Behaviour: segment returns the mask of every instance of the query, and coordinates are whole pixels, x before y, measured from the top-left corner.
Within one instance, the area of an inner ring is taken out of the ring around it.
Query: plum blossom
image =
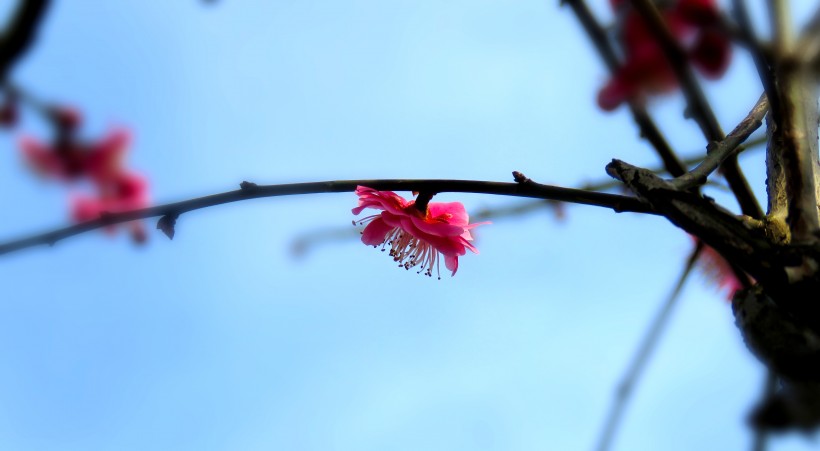
[[[419,272],[431,277],[434,270],[439,274],[439,257],[443,257],[445,266],[454,276],[458,268],[458,258],[468,251],[479,252],[470,242],[474,240],[469,230],[486,223],[469,224],[469,217],[463,205],[458,202],[444,203],[430,202],[424,212],[417,208],[415,200],[408,201],[391,191],[380,191],[359,185],[355,192],[359,197],[358,207],[352,209],[353,214],[358,215],[367,207],[383,211],[352,223],[366,226],[362,232],[362,243],[376,247],[382,245],[382,251],[389,248],[389,253],[393,260],[406,269],[419,267]]]
[[[641,16],[633,10],[628,0],[610,0],[617,17],[618,27],[617,36],[624,54],[624,63],[607,84],[598,93],[598,104],[603,110],[610,111],[629,100],[639,100],[647,94],[657,94],[673,91],[678,85],[674,72],[663,51]],[[731,58],[730,39],[719,30],[720,15],[714,0],[675,0],[668,3],[667,7],[661,8],[661,13],[670,31],[677,39],[691,62],[705,77],[713,79],[721,77],[727,68]]]
[[[63,181],[77,180],[83,178],[88,178],[96,182],[102,182],[113,177],[124,170],[124,158],[131,140],[129,131],[122,129],[113,129],[99,142],[89,143],[79,143],[73,140],[65,142],[59,142],[54,145],[42,143],[31,137],[25,136],[20,139],[20,146],[24,160],[36,172],[47,178]]]
[[[93,194],[75,193],[70,194],[71,216],[74,221],[81,222],[96,219],[105,213],[117,213],[149,206],[148,182],[145,176],[126,167],[125,159],[131,139],[130,131],[120,128],[111,130],[100,140],[93,142],[84,142],[76,139],[75,132],[81,121],[80,113],[68,108],[53,108],[51,115],[58,132],[53,143],[43,143],[31,137],[21,137],[20,147],[24,161],[36,172],[46,178],[68,183],[84,181],[93,188]],[[141,222],[136,221],[128,224],[134,241],[143,242],[147,236]]]
[[[79,194],[74,195],[71,200],[71,215],[75,222],[82,222],[96,219],[105,213],[116,213],[149,207],[150,203],[148,195],[148,186],[146,178],[140,174],[133,172],[121,172],[107,180],[95,197]],[[144,242],[147,236],[142,221],[130,221],[128,225],[135,242]],[[107,229],[109,232],[113,231],[112,227]]]

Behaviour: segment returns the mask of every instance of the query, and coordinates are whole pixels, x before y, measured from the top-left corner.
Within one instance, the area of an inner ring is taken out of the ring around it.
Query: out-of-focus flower
[[[105,185],[100,185],[98,195],[94,197],[78,194],[73,196],[71,200],[72,217],[77,223],[96,219],[106,213],[116,213],[149,207],[148,184],[146,178],[140,174],[123,172],[106,180]],[[129,224],[134,240],[138,242],[144,241],[146,236],[144,228],[140,221],[134,221]]]
[[[105,213],[117,213],[149,206],[148,185],[146,177],[126,168],[125,159],[131,139],[130,131],[120,128],[112,130],[97,142],[81,142],[74,136],[82,116],[78,112],[70,108],[53,107],[50,111],[51,117],[57,129],[56,137],[53,144],[45,144],[31,137],[24,137],[19,141],[22,155],[27,164],[44,177],[68,183],[85,180],[95,189],[93,195],[73,193],[70,198],[72,219],[78,222],[96,219]],[[145,241],[146,234],[141,222],[135,221],[128,224],[135,242]]]
[[[383,210],[380,214],[372,215],[353,223],[366,226],[362,233],[362,243],[376,247],[381,245],[383,251],[389,247],[390,256],[402,267],[408,269],[418,266],[419,272],[431,277],[434,269],[439,274],[439,255],[443,256],[446,267],[454,276],[458,268],[458,257],[464,255],[468,249],[477,254],[477,249],[469,242],[473,240],[470,229],[486,223],[469,224],[469,218],[463,205],[459,202],[443,203],[429,202],[425,211],[418,210],[413,199],[408,201],[391,191],[380,191],[359,185],[355,192],[359,197],[359,205],[351,211],[357,215],[367,208]]]
[[[704,244],[704,247],[697,262],[698,268],[705,278],[714,284],[720,292],[726,291],[727,299],[731,301],[736,291],[744,287],[727,260],[723,257],[713,248]],[[691,237],[696,243],[698,238]]]
[[[677,88],[678,84],[674,72],[663,51],[656,41],[643,18],[624,0],[610,0],[616,13],[618,25],[618,39],[624,53],[624,63],[607,84],[598,93],[598,105],[609,112],[628,100],[640,100],[647,95],[669,92]],[[731,48],[729,39],[719,30],[719,12],[713,0],[676,0],[661,11],[667,26],[687,54],[690,61],[707,78],[718,78],[723,75],[731,59]]]
[[[27,164],[44,177],[65,181],[83,178],[88,178],[95,181],[103,181],[114,176],[123,170],[124,157],[130,142],[130,133],[123,129],[114,129],[100,141],[93,143],[81,143],[73,141],[59,142],[53,145],[44,144],[31,137],[25,136],[20,140],[20,147]]]

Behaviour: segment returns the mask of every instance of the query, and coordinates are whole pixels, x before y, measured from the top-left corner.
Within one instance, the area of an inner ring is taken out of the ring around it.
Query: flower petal
[[[428,216],[434,219],[441,217],[448,217],[447,222],[454,225],[465,226],[469,223],[469,217],[462,203],[458,202],[452,202],[448,203],[430,203],[428,206]]]
[[[387,234],[396,227],[387,224],[380,216],[371,221],[362,232],[361,240],[364,244],[376,246],[383,243]]]
[[[453,277],[456,273],[458,268],[458,257],[456,256],[445,256],[444,260],[446,268],[452,271],[451,277],[452,275]]]
[[[452,225],[442,221],[432,221],[425,218],[410,216],[410,218],[415,226],[427,234],[439,236],[460,236],[464,231],[464,227],[457,225]]]

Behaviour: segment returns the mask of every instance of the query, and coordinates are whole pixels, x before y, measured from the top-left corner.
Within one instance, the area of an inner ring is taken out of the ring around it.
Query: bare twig
[[[814,69],[817,74],[820,63],[820,6],[801,32],[796,49],[799,53],[800,60]]]
[[[785,0],[768,0],[769,13],[774,44],[774,55],[776,60],[786,57],[791,54],[792,48],[794,43],[793,38],[793,34],[788,11],[788,2]]]
[[[272,185],[258,185],[244,181],[241,189],[178,202],[125,212],[103,214],[101,218],[8,242],[0,245],[0,255],[37,245],[50,244],[69,237],[110,225],[157,216],[177,219],[183,213],[195,210],[233,202],[259,198],[305,194],[352,192],[360,185],[380,190],[413,191],[435,194],[445,192],[477,193],[545,199],[603,207],[619,212],[654,213],[648,205],[633,197],[545,185],[530,181],[526,183],[510,183],[458,180],[429,180],[383,179],[379,180],[348,180]],[[164,233],[170,234],[167,225],[171,223],[166,219]]]
[[[679,56],[677,63],[672,66],[683,72],[682,84],[689,100],[690,106],[699,122],[704,133],[709,141],[719,141],[723,139],[723,133],[690,69],[686,63],[686,59],[677,43],[671,35],[653,5],[648,5],[655,13],[654,31],[664,36],[666,42]],[[630,101],[630,110],[641,131],[641,136],[649,140],[662,160],[670,174],[676,177],[684,174],[686,170],[644,108]],[[611,72],[618,71],[619,61],[607,38],[606,33],[594,17],[583,0],[562,0],[570,6],[588,34]],[[742,174],[735,158],[730,156],[722,167],[723,173],[744,214],[756,218],[763,218],[763,213],[748,183]]]
[[[546,200],[535,200],[513,204],[477,210],[470,218],[478,222],[528,214],[550,208],[560,209],[562,205],[560,201]],[[330,242],[359,237],[359,231],[349,227],[325,227],[304,233],[295,237],[292,244],[292,250],[295,255],[301,255],[307,252],[310,248],[325,242]],[[606,179],[580,185],[576,188],[588,191],[609,191],[623,186],[619,180]],[[744,147],[748,149],[756,148],[767,142],[767,137],[763,135],[747,142]],[[684,158],[683,163],[687,168],[702,161],[702,156]],[[706,185],[720,189],[729,190],[725,185],[707,181]],[[656,167],[649,170],[660,175],[667,174],[663,167]]]
[[[641,136],[649,141],[663,162],[667,171],[674,176],[682,175],[686,169],[680,161],[644,107],[630,100],[629,107],[634,120],[639,128]],[[612,74],[617,72],[621,63],[610,43],[605,31],[595,18],[583,0],[563,0],[563,3],[569,5],[591,39],[601,57]]]
[[[616,390],[615,399],[606,421],[598,443],[597,451],[607,451],[611,445],[627,404],[630,399],[634,389],[649,360],[670,317],[684,285],[704,247],[702,242],[698,241],[689,257],[675,286],[661,309],[653,320],[647,332],[644,336],[632,361]]]
[[[688,109],[691,115],[697,122],[708,141],[720,141],[724,138],[724,134],[689,64],[685,53],[669,30],[657,8],[651,0],[631,0],[631,3],[646,22],[650,31],[658,41],[679,81],[688,105]],[[735,158],[731,157],[726,160],[721,168],[744,214],[758,219],[763,217],[763,212],[739,167]]]
[[[723,138],[723,132],[688,62],[686,54],[670,31],[657,8],[651,0],[631,0],[631,4],[644,20],[661,48],[667,56],[668,60],[680,83],[692,116],[698,123],[704,135],[711,141],[717,141]]]
[[[725,160],[735,153],[750,135],[761,126],[768,109],[767,95],[764,93],[750,112],[726,138],[718,142],[710,143],[706,158],[693,170],[671,181],[673,187],[683,190],[705,183],[709,174],[716,170]]]
[[[50,4],[50,0],[18,0],[18,4],[8,25],[0,36],[0,82],[5,82],[12,67],[25,53],[31,46],[36,38],[38,26],[45,12]]]
[[[775,74],[772,68],[770,60],[765,53],[762,45],[757,37],[753,27],[749,13],[744,0],[733,0],[733,4],[734,15],[740,28],[740,32],[748,48],[756,67],[762,85],[771,105],[770,110],[776,122],[779,122],[781,109],[779,95],[776,88]]]

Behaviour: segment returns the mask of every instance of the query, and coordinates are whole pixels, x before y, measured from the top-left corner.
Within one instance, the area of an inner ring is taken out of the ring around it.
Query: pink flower
[[[20,141],[20,146],[26,163],[39,173],[46,177],[64,181],[87,177],[96,182],[102,182],[122,171],[124,157],[130,143],[130,133],[123,129],[114,129],[105,137],[96,143],[77,143],[72,141],[68,142],[58,143],[52,146],[44,144],[31,137],[23,137]]]
[[[112,178],[106,184],[101,186],[97,196],[74,195],[71,200],[72,219],[77,222],[82,222],[97,219],[104,213],[116,213],[144,208],[150,205],[148,194],[148,184],[146,178],[140,174],[123,172]],[[128,224],[131,230],[134,241],[141,242],[145,240],[146,234],[141,221],[133,221]],[[113,232],[113,228],[108,228],[107,231]]]
[[[30,137],[21,138],[20,145],[24,159],[34,170],[45,177],[68,183],[86,180],[94,190],[93,195],[73,194],[70,199],[71,207],[71,215],[74,221],[82,222],[99,218],[104,213],[116,213],[149,207],[148,184],[146,177],[127,168],[125,164],[125,159],[131,139],[131,133],[125,129],[114,129],[101,139],[95,142],[82,142],[75,139],[74,132],[80,121],[79,112],[65,108],[54,108],[52,113],[57,124],[65,133],[58,133],[52,144],[44,144]],[[147,238],[142,222],[134,221],[128,224],[135,242],[143,242]],[[112,232],[114,227],[108,227],[107,231]]]
[[[134,173],[123,173],[105,186],[105,190],[99,192],[97,197],[75,195],[72,200],[72,217],[79,222],[96,219],[103,213],[115,213],[144,208],[150,205],[147,193],[147,180],[141,175]]]
[[[722,256],[712,247],[706,245],[705,244],[697,263],[700,271],[706,278],[717,286],[718,291],[726,291],[728,300],[731,300],[736,292],[744,287],[742,283],[738,278],[727,260]],[[692,237],[696,242],[698,238]]]
[[[439,255],[443,256],[446,267],[454,276],[458,268],[458,257],[465,254],[467,249],[478,254],[477,249],[469,242],[473,240],[470,229],[486,223],[469,224],[469,218],[463,205],[459,202],[445,203],[429,203],[425,212],[420,211],[416,206],[414,200],[408,201],[391,191],[379,191],[359,185],[355,192],[359,197],[359,205],[351,211],[358,216],[366,207],[384,211],[354,222],[354,224],[367,224],[362,233],[362,242],[375,247],[382,245],[383,252],[389,245],[390,255],[399,266],[408,269],[419,266],[419,272],[431,276],[434,269],[439,273]]]
[[[641,16],[625,0],[610,0],[617,15],[619,24],[619,39],[625,58],[624,63],[609,82],[598,93],[598,105],[607,112],[613,110],[625,101],[640,100],[647,95],[669,92],[677,88],[678,84],[674,72],[663,51]],[[676,37],[692,63],[706,78],[720,78],[727,68],[731,58],[730,39],[718,29],[720,15],[714,0],[675,0],[660,10],[671,33]]]

